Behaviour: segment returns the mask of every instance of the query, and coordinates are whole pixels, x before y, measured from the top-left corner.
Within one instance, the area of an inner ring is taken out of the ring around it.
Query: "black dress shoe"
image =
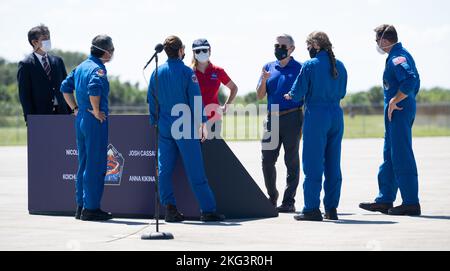
[[[282,204],[281,206],[277,207],[277,211],[280,213],[295,213],[296,210],[294,205],[292,204]]]
[[[80,220],[82,211],[83,209],[83,207],[78,206],[75,214],[75,219]]]
[[[379,203],[373,202],[375,203],[360,203],[359,206],[362,209],[373,212],[380,212],[384,214],[388,214],[388,210],[392,208],[394,204],[390,203]]]
[[[202,213],[200,219],[203,222],[218,222],[223,221],[225,220],[225,216],[217,213],[215,212],[211,212],[213,213]]]
[[[80,219],[84,221],[104,221],[109,220],[113,218],[111,213],[102,211],[101,209],[91,210],[87,209],[83,209],[81,213]]]
[[[401,205],[397,207],[389,209],[388,214],[394,216],[420,216],[421,214],[421,208],[420,204],[417,204],[413,205]]]
[[[335,209],[326,210],[325,215],[325,219],[330,220],[337,220],[335,221],[339,220],[338,216],[337,209],[333,208]]]
[[[318,209],[315,210],[310,212],[302,212],[301,214],[294,216],[294,219],[298,221],[323,221],[323,219],[321,211]]]
[[[181,222],[184,221],[184,215],[177,210],[176,206],[172,205],[167,205],[166,207],[165,220],[166,222],[171,223]]]

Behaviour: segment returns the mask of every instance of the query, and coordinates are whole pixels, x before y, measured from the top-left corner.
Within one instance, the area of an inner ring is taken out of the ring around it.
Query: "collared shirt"
[[[108,106],[109,84],[107,77],[106,67],[99,58],[90,55],[87,59],[74,69],[62,83],[60,91],[64,93],[73,93],[74,89],[76,90],[76,97],[78,106],[80,111],[93,110],[89,97],[92,96],[100,96],[100,111],[103,111],[107,115],[109,110]]]
[[[39,53],[34,52],[34,55],[37,57],[41,64],[44,69],[44,63],[43,61],[44,55],[47,59],[48,64],[49,62],[48,54],[43,55],[37,54]]]
[[[218,98],[220,85],[222,84],[227,85],[231,80],[223,68],[216,66],[211,63],[210,62],[204,73],[196,69],[195,73],[198,79],[199,84],[201,92],[203,103],[206,108],[208,119],[216,118],[220,119],[220,114],[215,114],[215,110],[219,107],[219,100]]]
[[[286,100],[283,96],[290,91],[293,84],[301,70],[302,64],[298,62],[292,57],[291,58],[287,65],[283,67],[280,66],[280,61],[271,62],[265,65],[264,68],[266,71],[270,72],[270,77],[266,83],[266,88],[268,104],[268,111],[272,113],[272,105],[279,105],[279,111],[283,111],[295,108],[301,107],[303,104],[303,100],[296,101],[290,100]],[[261,76],[260,83],[261,83],[262,78]]]
[[[391,50],[387,59],[385,69],[383,76],[383,81],[385,97],[385,103],[388,104],[391,99],[396,95],[399,90],[406,94],[410,98],[415,98],[420,88],[420,77],[413,58],[409,52],[402,46],[402,43],[396,43]]]
[[[32,53],[37,57],[41,64],[44,70],[45,70],[43,58],[46,57],[48,65],[51,67],[50,65],[50,61],[49,57],[47,53],[45,55],[41,55],[35,52]],[[54,106],[57,106],[58,105],[58,101],[55,95],[53,102],[54,102]]]
[[[339,105],[340,100],[345,97],[347,84],[347,72],[342,62],[336,59],[336,67],[338,72],[338,76],[335,80],[331,73],[331,64],[329,58],[328,52],[323,50],[318,53],[316,57],[309,60],[304,63],[301,71],[290,92],[290,96],[295,100],[300,101],[304,99],[306,106],[315,104],[319,105],[323,104],[327,105],[331,104],[335,105]]]

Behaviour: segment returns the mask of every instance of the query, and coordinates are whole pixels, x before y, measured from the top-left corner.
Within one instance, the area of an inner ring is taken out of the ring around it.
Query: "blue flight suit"
[[[300,73],[289,94],[294,100],[299,101],[305,98],[305,107],[303,133],[303,150],[302,161],[305,180],[303,185],[305,206],[302,212],[310,212],[320,208],[320,195],[322,187],[322,176],[325,175],[324,188],[325,193],[324,204],[326,211],[337,208],[339,203],[342,180],[340,165],[341,151],[341,143],[344,131],[343,112],[339,103],[346,93],[347,79],[347,72],[342,62],[336,59],[336,67],[339,74],[338,78],[334,79],[331,74],[331,65],[328,52],[322,50],[312,59],[305,62]]]
[[[62,83],[60,91],[64,93],[73,93],[74,89],[76,90],[76,98],[79,109],[76,119],[76,136],[78,151],[78,159],[79,163],[76,184],[76,198],[78,206],[91,210],[99,209],[104,187],[104,181],[107,168],[108,123],[108,120],[101,123],[93,114],[88,111],[93,109],[89,99],[90,96],[100,96],[100,111],[104,112],[107,117],[108,113],[108,104],[109,84],[105,66],[99,58],[92,56],[88,56],[90,57],[74,69]]]
[[[207,122],[207,117],[203,115],[203,106],[199,84],[194,72],[179,59],[173,59],[169,58],[166,63],[160,66],[158,72],[158,89],[157,96],[159,107],[159,117],[158,121],[159,131],[159,140],[158,157],[160,188],[160,194],[161,204],[166,205],[177,205],[173,192],[172,179],[173,171],[177,161],[177,158],[181,155],[187,177],[196,197],[199,202],[200,208],[203,213],[210,213],[216,211],[216,202],[213,194],[209,186],[205,171],[200,142],[198,139],[198,128],[200,124]],[[152,75],[149,86],[148,93],[148,97],[151,125],[156,125],[156,101],[154,96],[156,87],[155,76],[155,71]],[[187,117],[190,121],[190,127],[183,127],[183,131],[190,130],[186,137],[182,137],[178,134],[172,134],[172,125],[181,117]],[[189,116],[172,116],[171,112],[174,106],[186,105],[190,110]],[[195,96],[198,102],[196,109],[194,100]]]
[[[397,43],[391,50],[387,59],[383,77],[385,98],[385,130],[384,153],[384,161],[379,170],[378,176],[379,194],[375,201],[379,203],[393,203],[396,198],[398,187],[400,190],[404,205],[413,205],[419,203],[418,192],[418,173],[412,146],[412,128],[416,112],[416,102],[415,98],[420,88],[420,78],[414,60],[407,50],[403,47],[401,43]],[[394,111],[392,117],[392,121],[388,121],[388,113],[389,101],[400,91],[409,96],[396,105],[404,109]]]

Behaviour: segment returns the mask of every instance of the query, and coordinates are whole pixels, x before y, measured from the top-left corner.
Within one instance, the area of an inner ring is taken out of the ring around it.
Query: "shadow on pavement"
[[[197,221],[199,222],[183,222],[181,223],[187,225],[204,226],[223,226],[227,227],[232,226],[241,226],[241,224],[240,223],[230,222],[203,222]]]
[[[337,221],[329,221],[327,220],[323,222],[325,222],[339,224],[358,225],[383,225],[396,224],[399,222],[389,221],[377,221],[359,220],[353,220],[345,219],[341,219]]]
[[[421,216],[417,216],[417,218],[433,219],[440,220],[450,220],[450,216],[433,216],[427,215],[423,215]]]
[[[114,220],[102,221],[91,221],[93,222],[109,224],[120,224],[132,226],[139,225],[148,225],[149,223],[140,222],[132,221],[116,220],[112,219]]]

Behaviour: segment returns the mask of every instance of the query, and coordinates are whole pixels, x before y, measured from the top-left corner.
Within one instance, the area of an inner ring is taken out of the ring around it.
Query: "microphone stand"
[[[158,124],[159,116],[158,88],[158,49],[147,63],[144,68],[145,69],[154,58],[156,66],[155,71],[155,93],[151,95],[153,95],[155,102],[155,110],[156,114],[155,119],[155,144],[156,148],[155,167],[155,210],[156,228],[156,232],[150,232],[142,234],[141,237],[142,240],[165,240],[174,239],[174,237],[171,233],[165,232],[159,232],[159,223],[160,209],[159,186],[159,159],[158,155],[159,151],[158,152],[159,142],[159,128]]]

